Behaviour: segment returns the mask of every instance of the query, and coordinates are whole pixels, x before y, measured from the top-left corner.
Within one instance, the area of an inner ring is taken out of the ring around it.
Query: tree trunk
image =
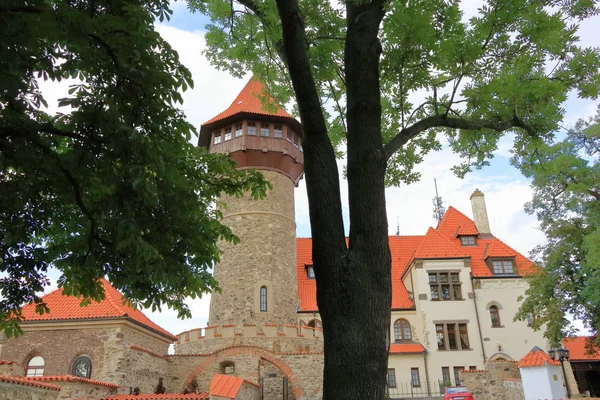
[[[381,137],[381,113],[379,79],[379,58],[381,49],[377,34],[384,13],[381,3],[377,1],[357,6],[347,3],[348,28],[345,52],[345,70],[347,86],[347,125],[349,204],[350,210],[350,235],[347,247],[344,236],[338,173],[333,148],[327,134],[326,126],[308,59],[305,34],[296,0],[278,0],[277,4],[283,28],[283,47],[302,119],[304,138],[305,169],[313,244],[313,257],[317,286],[317,300],[323,324],[325,353],[323,400],[366,399],[382,399],[385,394],[391,299],[390,257],[384,187],[386,160]]]

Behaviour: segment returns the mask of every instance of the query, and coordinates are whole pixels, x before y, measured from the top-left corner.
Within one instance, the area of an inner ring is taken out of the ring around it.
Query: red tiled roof
[[[430,227],[414,256],[415,259],[439,259],[462,258],[468,257],[467,256],[466,252],[461,248],[454,244],[444,237],[437,231],[433,228]]]
[[[103,386],[114,388],[121,388],[122,386],[113,383],[79,377],[71,375],[58,375],[54,376],[46,376],[26,377],[25,379],[33,381],[57,381],[76,382],[80,382],[94,385]]]
[[[59,391],[61,390],[60,386],[52,384],[47,383],[43,383],[33,382],[28,378],[20,377],[16,377],[6,376],[0,375],[0,381],[3,382],[13,383],[28,386],[36,387],[46,389]]]
[[[391,254],[392,294],[392,309],[412,309],[414,305],[402,280],[412,261],[418,258],[429,259],[470,258],[471,264],[471,272],[474,277],[485,277],[493,275],[486,261],[486,257],[501,257],[514,259],[515,265],[515,273],[521,276],[531,273],[535,266],[531,261],[492,235],[486,235],[477,238],[477,246],[462,246],[458,235],[478,234],[473,220],[450,206],[436,229],[430,228],[425,236],[390,236],[389,241]],[[316,281],[308,279],[304,266],[312,264],[312,240],[308,238],[297,238],[297,269],[298,291],[301,312],[318,312],[316,297]]]
[[[215,374],[210,382],[209,391],[210,396],[218,396],[230,398],[235,398],[243,384],[245,382],[249,383],[255,386],[259,386],[254,383],[239,377],[228,375],[219,374]]]
[[[587,360],[600,361],[600,347],[590,342],[590,337],[582,336],[575,337],[567,338],[563,339],[563,346],[570,351],[569,357],[571,361],[582,361]]]
[[[117,318],[128,318],[169,338],[176,341],[176,337],[153,322],[139,310],[134,308],[127,304],[123,304],[123,296],[105,279],[101,279],[105,295],[105,299],[99,302],[92,301],[88,306],[80,307],[81,298],[74,296],[69,296],[63,295],[63,289],[58,289],[42,297],[42,299],[48,306],[51,312],[40,315],[35,312],[35,304],[29,304],[24,306],[22,310],[25,321],[52,321],[82,319]]]
[[[560,366],[560,362],[558,360],[554,360],[545,352],[536,346],[523,357],[520,360],[517,364],[518,368],[538,367],[548,365],[556,365]]]
[[[145,394],[135,395],[125,394],[110,396],[101,400],[161,400],[165,399],[172,400],[186,400],[190,399],[196,400],[205,399],[209,399],[209,394],[205,392],[201,393],[181,394],[176,393],[154,394]]]
[[[393,342],[390,346],[389,353],[392,354],[422,354],[426,349],[419,343],[402,343],[398,344]]]
[[[293,119],[293,117],[279,106],[273,98],[269,96],[265,99],[265,87],[263,83],[257,79],[253,77],[249,81],[227,109],[207,121],[203,125],[207,125],[224,119],[239,113],[249,113],[270,116],[276,116]],[[268,101],[270,108],[274,108],[274,111],[264,108],[263,103],[264,100]]]

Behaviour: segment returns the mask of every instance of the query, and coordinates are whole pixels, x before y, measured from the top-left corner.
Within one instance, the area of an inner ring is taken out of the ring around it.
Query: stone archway
[[[272,364],[280,370],[288,378],[288,383],[291,387],[295,398],[299,399],[303,396],[304,392],[291,368],[274,354],[264,349],[253,346],[239,346],[237,347],[231,347],[220,350],[212,354],[203,360],[201,364],[190,373],[184,383],[181,389],[185,388],[198,376],[207,368],[215,363],[219,363],[231,357],[239,355],[245,355],[256,356]]]
[[[506,353],[498,352],[489,357],[488,361],[495,362],[499,362],[503,361],[514,362],[515,360],[507,354]]]

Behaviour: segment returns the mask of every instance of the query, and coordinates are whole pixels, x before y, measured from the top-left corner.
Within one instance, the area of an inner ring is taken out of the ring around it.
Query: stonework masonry
[[[0,382],[0,400],[57,400],[60,391],[50,390],[17,384],[15,384],[4,382]]]
[[[221,200],[228,205],[223,211],[224,215],[223,223],[231,228],[240,239],[240,245],[222,242],[219,247],[224,253],[220,261],[215,267],[214,274],[222,290],[222,294],[214,293],[211,298],[210,325],[254,323],[294,323],[298,306],[296,266],[296,249],[294,207],[294,184],[289,178],[277,172],[261,170],[265,177],[273,186],[264,200],[254,200],[246,196],[238,198],[224,196]],[[266,312],[260,310],[260,288],[264,286],[267,292]]]

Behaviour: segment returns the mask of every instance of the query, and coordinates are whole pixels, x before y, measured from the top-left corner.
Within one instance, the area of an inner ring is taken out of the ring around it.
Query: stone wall
[[[56,400],[86,399],[87,400],[99,400],[117,394],[118,389],[116,388],[93,384],[75,381],[65,381],[61,382],[51,382],[59,385],[61,389]]]
[[[461,371],[460,374],[462,385],[466,386],[473,394],[475,398],[479,398],[487,400],[507,400],[505,381],[517,380],[521,378],[519,370],[515,362],[509,361],[488,361],[486,364],[486,370],[466,371]]]
[[[139,388],[141,393],[153,393],[158,384],[159,378],[163,377],[163,384],[166,388],[165,380],[167,380],[169,363],[168,357],[151,352],[140,347],[133,347],[129,346],[123,353],[123,357],[120,361],[117,367],[121,374],[118,380],[118,384],[124,387],[127,394],[130,388]]]
[[[45,362],[44,375],[60,375],[71,374],[72,363],[78,356],[85,355],[91,358],[92,364],[92,377],[98,380],[105,363],[105,347],[104,342],[111,334],[111,330],[95,328],[85,329],[64,329],[41,331],[28,331],[25,325],[25,332],[21,337],[7,339],[2,337],[3,344],[0,359],[13,360],[24,367],[34,355],[43,357]],[[24,368],[19,375],[24,375]]]
[[[20,364],[17,363],[13,361],[0,361],[0,376],[4,375],[5,376],[23,376],[24,374],[24,367]]]
[[[236,400],[259,400],[260,398],[259,387],[256,386],[246,382],[244,382],[238,393],[237,397],[236,395]]]
[[[521,379],[514,379],[506,378],[503,383],[504,384],[505,400],[525,400],[524,395],[523,385]]]
[[[238,245],[222,241],[219,246],[223,253],[220,262],[215,266],[214,275],[223,293],[212,293],[210,309],[210,325],[254,323],[262,323],[266,322],[291,324],[295,322],[298,304],[296,267],[296,246],[294,210],[294,185],[290,178],[274,171],[260,170],[273,187],[264,200],[253,200],[248,195],[238,198],[225,196],[220,199],[228,205],[223,210],[224,217],[223,222],[241,239]],[[267,311],[260,311],[259,292],[262,286],[267,287]]]
[[[21,384],[5,382],[0,381],[0,400],[56,400],[60,392],[57,390],[52,390],[30,386],[26,386]]]

